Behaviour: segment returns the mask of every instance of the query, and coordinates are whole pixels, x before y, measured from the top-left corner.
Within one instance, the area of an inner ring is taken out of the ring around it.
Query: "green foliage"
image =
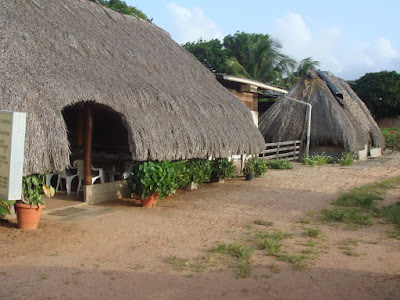
[[[15,201],[11,201],[3,199],[0,198],[0,215],[2,215],[9,214],[10,212],[9,208],[15,203]]]
[[[267,251],[268,255],[273,256],[277,256],[280,254],[282,245],[281,240],[289,238],[293,236],[291,234],[283,233],[282,231],[276,230],[278,231],[268,232],[261,232],[257,233],[257,243],[260,248]]]
[[[232,178],[236,176],[237,172],[236,168],[232,161],[230,161],[226,158],[217,158],[212,161],[212,173],[211,177],[216,178]]]
[[[308,157],[303,157],[302,162],[303,164],[313,166],[318,166],[330,163],[332,160],[332,158],[324,153],[320,154],[318,154],[312,155]]]
[[[293,169],[293,165],[288,161],[290,160],[284,159],[272,159],[274,160],[269,160],[266,162],[267,164],[268,169]]]
[[[367,73],[359,79],[354,81],[351,85],[353,89],[364,102],[374,116],[378,119],[389,117],[397,117],[400,113],[400,74],[394,71],[381,71],[383,72],[371,73]]]
[[[343,166],[349,166],[353,165],[355,160],[356,160],[356,156],[352,153],[343,153],[340,159],[339,160],[340,165]]]
[[[258,34],[241,32],[237,32],[232,35],[227,35],[224,39],[223,44],[217,39],[206,41],[201,39],[196,42],[188,42],[182,46],[190,52],[211,71],[221,73],[227,73],[241,77],[253,79],[262,82],[281,85],[288,88],[298,80],[308,69],[318,66],[318,62],[314,61],[310,58],[306,58],[299,63],[287,55],[281,53],[282,46],[279,41],[266,34]]]
[[[250,276],[251,266],[251,262],[250,260],[254,252],[253,248],[244,244],[235,241],[229,244],[222,243],[215,247],[210,251],[221,254],[226,255],[232,258],[235,262],[237,270],[237,275],[244,278]]]
[[[51,186],[46,186],[45,181],[45,174],[41,175],[37,174],[33,174],[22,178],[22,202],[29,205],[34,206],[36,205],[40,207],[40,206],[45,204],[45,196],[52,197],[55,193],[55,189]]]
[[[188,42],[182,46],[187,50],[193,54],[201,63],[213,72],[220,73],[225,73],[227,70],[227,54],[223,47],[222,43],[217,39],[206,41],[202,39],[196,42]]]
[[[383,200],[383,197],[375,193],[366,191],[358,190],[355,189],[347,193],[340,195],[338,199],[332,202],[332,204],[339,206],[351,207],[355,207],[370,208],[375,207],[375,201],[378,200]]]
[[[182,165],[171,163],[168,159],[158,162],[149,161],[141,163],[136,169],[133,176],[132,176],[127,180],[132,192],[143,199],[148,198],[154,191],[158,194],[160,199],[165,196],[168,196],[182,184],[182,180],[178,171],[182,169]]]
[[[322,232],[318,229],[312,228],[305,228],[304,231],[304,235],[308,237],[318,237],[321,233]]]
[[[263,158],[256,157],[252,157],[248,159],[247,160],[243,168],[243,172],[245,175],[250,174],[254,174],[255,177],[259,177],[263,175],[263,174],[267,172],[267,165]]]
[[[393,151],[394,150],[400,151],[400,129],[396,128],[384,128],[380,130],[384,136],[385,140],[385,148]]]
[[[395,204],[387,207],[383,207],[381,211],[382,215],[390,222],[396,225],[399,230],[400,228],[400,202],[398,202]]]
[[[350,208],[346,209],[340,208],[335,208],[333,209],[326,209],[322,210],[323,221],[328,222],[341,222],[350,225],[356,225],[367,226],[372,225],[372,220],[373,214],[370,212],[362,209]]]
[[[212,165],[211,161],[207,160],[194,159],[188,161],[187,164],[188,183],[192,182],[200,184],[210,179],[212,171]]]
[[[102,5],[115,11],[118,11],[123,14],[130,15],[134,14],[135,15],[142,19],[147,20],[147,15],[135,7],[131,6],[128,6],[125,1],[117,0],[108,0],[110,1],[104,0],[99,0]],[[96,0],[95,0],[91,0],[89,1],[96,2]]]

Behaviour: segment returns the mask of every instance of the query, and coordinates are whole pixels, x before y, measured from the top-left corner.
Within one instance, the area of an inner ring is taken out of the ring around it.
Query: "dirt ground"
[[[193,191],[181,191],[163,200],[153,209],[145,209],[128,200],[108,202],[104,206],[110,209],[111,213],[71,222],[66,222],[48,214],[43,215],[37,231],[18,230],[15,223],[0,223],[0,299],[243,299],[400,299],[400,240],[389,237],[394,225],[380,223],[354,230],[342,225],[323,224],[317,217],[321,209],[332,207],[329,203],[341,193],[357,186],[400,175],[400,154],[394,154],[366,161],[349,168],[332,165],[313,168],[296,163],[293,170],[270,170],[261,178],[249,183],[241,177],[221,183],[206,184]],[[309,253],[302,266],[287,261],[281,261],[256,247],[254,239],[259,231],[281,230],[292,235],[283,241],[283,250],[290,254]],[[251,258],[250,275],[246,278],[238,277],[233,260],[209,251],[220,243],[230,243],[234,241],[257,248]],[[388,205],[399,201],[399,190],[391,190],[382,205]],[[304,236],[305,229],[319,229],[321,233],[316,239]],[[263,225],[255,224],[260,219]]]

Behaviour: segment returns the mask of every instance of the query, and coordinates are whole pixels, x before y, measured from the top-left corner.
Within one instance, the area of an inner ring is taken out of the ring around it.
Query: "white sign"
[[[21,199],[22,181],[23,172],[24,150],[26,119],[26,113],[5,111],[0,111],[0,197],[7,200],[17,200]]]

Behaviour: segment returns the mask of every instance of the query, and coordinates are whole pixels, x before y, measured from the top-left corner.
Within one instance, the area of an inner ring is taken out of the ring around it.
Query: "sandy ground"
[[[17,229],[15,223],[0,223],[0,299],[243,299],[400,299],[400,241],[389,237],[394,226],[377,222],[372,226],[355,230],[318,222],[318,211],[331,207],[330,203],[342,192],[367,183],[400,175],[400,155],[396,154],[364,162],[349,168],[331,165],[314,168],[296,164],[294,170],[269,170],[263,177],[251,182],[238,178],[221,183],[206,184],[194,191],[180,191],[164,200],[155,209],[144,209],[130,201],[113,201],[104,205],[111,213],[66,223],[61,218],[47,214],[43,215],[38,231],[25,231]],[[294,235],[284,241],[284,250],[297,255],[313,243],[311,255],[303,268],[297,269],[293,263],[280,261],[261,250],[256,250],[251,260],[251,275],[246,278],[238,277],[231,261],[209,251],[219,243],[240,242],[255,246],[254,238],[258,231],[278,230]],[[399,201],[399,190],[391,190],[382,204],[388,205]],[[322,234],[313,240],[303,235],[305,228],[319,229]],[[257,220],[272,222],[270,227],[253,224]],[[345,244],[352,254],[345,254]]]

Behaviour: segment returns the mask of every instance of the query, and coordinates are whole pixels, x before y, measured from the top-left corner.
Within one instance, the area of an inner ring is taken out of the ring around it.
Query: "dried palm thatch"
[[[253,124],[251,114],[242,103],[218,83],[214,76],[193,56],[172,40],[168,33],[149,22],[133,16],[123,15],[86,0],[26,0],[0,1],[0,109],[28,112],[24,170],[25,174],[61,169],[68,165],[70,152],[67,135],[67,130],[61,111],[67,106],[89,101],[105,105],[120,114],[128,132],[130,152],[135,160],[148,160],[202,158],[209,156],[224,157],[234,154],[258,152],[264,147],[262,136]]]
[[[384,138],[365,104],[361,100],[344,80],[333,76],[325,75],[339,90],[340,95],[336,98],[326,83],[315,70],[311,70],[290,90],[287,96],[312,104],[311,139],[311,147],[328,146],[335,146],[342,147],[344,152],[354,152],[363,150],[367,144],[377,148],[384,146]],[[261,116],[259,127],[266,142],[274,142],[306,138],[306,106],[283,98],[279,100],[265,113]]]

